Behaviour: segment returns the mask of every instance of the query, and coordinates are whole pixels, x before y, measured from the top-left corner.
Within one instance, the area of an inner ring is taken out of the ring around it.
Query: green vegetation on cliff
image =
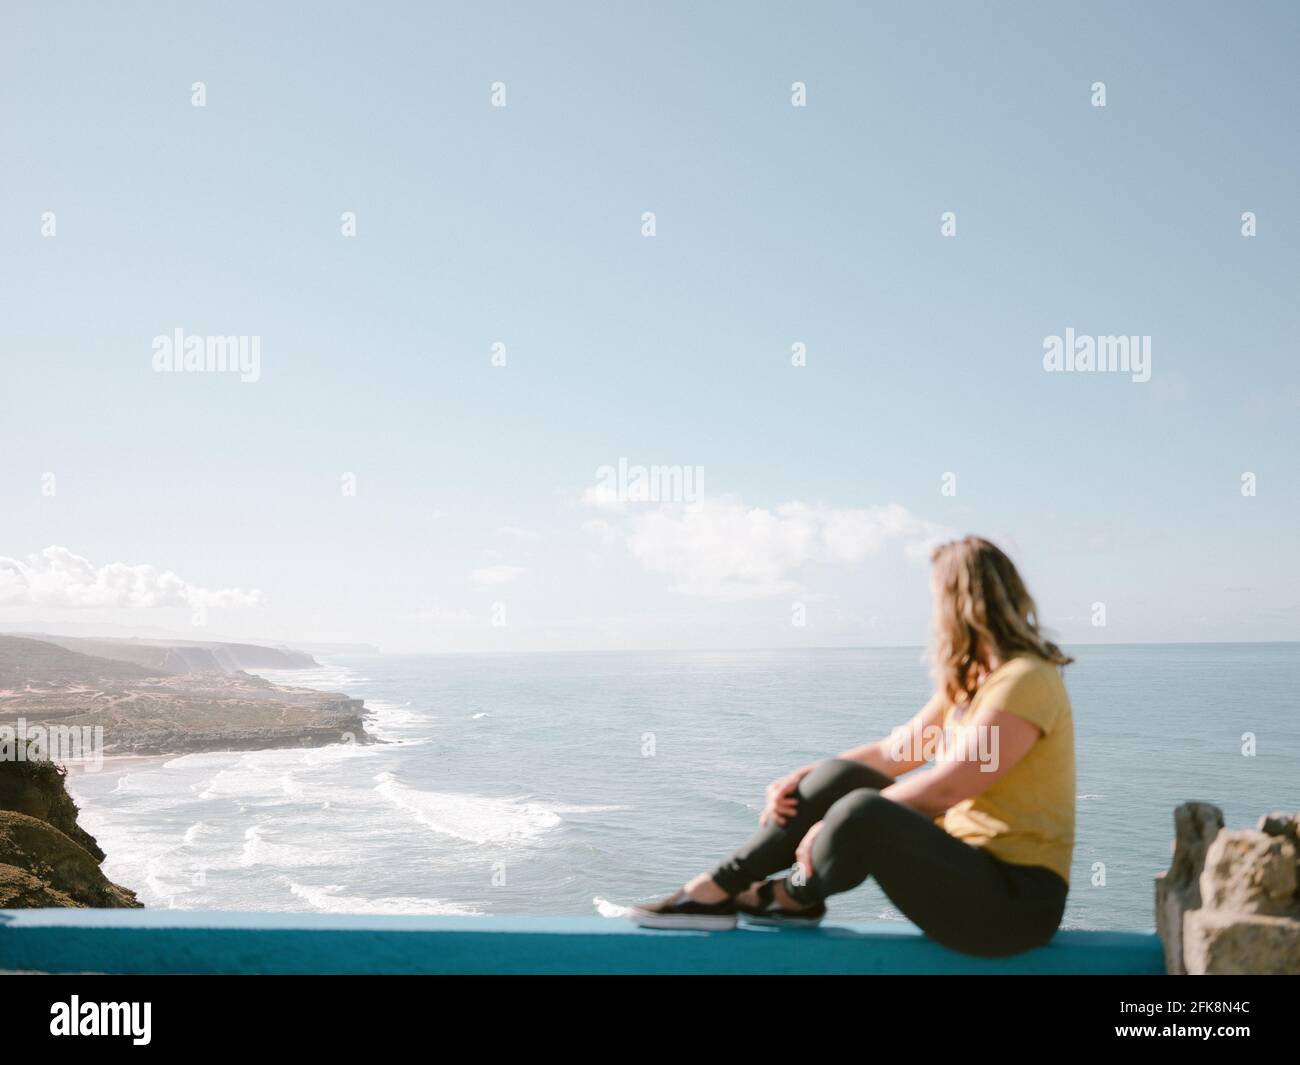
[[[64,770],[49,761],[0,760],[0,908],[55,907],[127,908],[141,906],[132,892],[109,881],[99,867],[105,856],[94,839],[77,824],[77,808],[64,786]]]

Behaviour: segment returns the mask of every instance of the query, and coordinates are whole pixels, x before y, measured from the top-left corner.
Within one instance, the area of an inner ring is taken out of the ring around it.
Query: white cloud
[[[582,492],[581,501],[584,505],[615,512],[622,512],[628,509],[626,499],[619,494],[616,485],[602,481],[594,485],[589,486]]]
[[[668,575],[678,591],[690,595],[718,599],[753,599],[793,592],[800,587],[792,572],[809,563],[852,564],[878,552],[891,542],[899,542],[910,557],[922,557],[934,543],[950,535],[941,525],[918,517],[897,503],[862,509],[836,509],[793,502],[783,503],[773,510],[747,506],[733,497],[718,497],[680,506],[666,507],[631,517],[626,528],[626,544],[632,555],[648,569]]]
[[[477,584],[486,585],[504,585],[512,582],[527,571],[524,567],[512,565],[497,565],[473,570],[470,575],[472,581]]]
[[[208,589],[186,582],[173,572],[150,565],[130,565],[118,562],[97,568],[87,559],[63,547],[53,545],[24,559],[0,556],[0,604],[79,608],[99,608],[222,607],[260,605],[263,596],[258,590],[226,589]]]
[[[602,548],[611,548],[622,541],[622,534],[618,528],[609,522],[602,519],[593,519],[584,522],[582,526],[584,532]]]

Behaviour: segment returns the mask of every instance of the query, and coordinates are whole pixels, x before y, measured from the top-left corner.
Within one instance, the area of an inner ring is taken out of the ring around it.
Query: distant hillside
[[[66,640],[57,643],[25,637],[0,635],[0,726],[21,719],[30,724],[101,728],[104,753],[169,754],[216,750],[242,750],[325,745],[343,742],[366,742],[363,701],[341,694],[280,685],[234,668],[234,664],[276,663],[276,668],[309,657],[274,649],[231,644],[158,647],[142,641]],[[150,666],[70,650],[62,642],[115,654],[139,654]],[[216,667],[194,671],[183,667],[204,659],[184,658],[190,652],[211,651]]]
[[[85,654],[132,663],[150,670],[168,673],[233,672],[264,669],[296,669],[317,667],[319,663],[309,654],[289,649],[237,643],[80,637],[32,634],[32,638]]]
[[[164,675],[167,671],[128,662],[78,652],[47,641],[15,636],[0,635],[0,688],[7,689],[95,683],[117,683]]]

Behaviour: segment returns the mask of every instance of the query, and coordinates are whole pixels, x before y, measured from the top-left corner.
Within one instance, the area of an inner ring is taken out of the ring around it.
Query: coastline
[[[98,768],[92,768],[88,765],[89,759],[69,759],[59,763],[66,771],[68,778],[84,775],[93,775],[107,771],[145,768],[151,765],[160,765],[180,755],[166,753],[154,754],[128,754],[106,755],[98,761]]]
[[[335,691],[279,683],[250,671],[256,668],[297,677],[331,671],[302,652],[260,646],[0,635],[0,749],[8,752],[0,763],[0,899],[10,906],[141,906],[133,890],[108,881],[100,863],[115,867],[120,878],[155,892],[156,875],[148,863],[129,856],[140,832],[106,833],[115,803],[107,797],[140,772],[149,773],[190,755],[309,751],[322,748],[363,747],[385,742],[365,726],[375,713],[360,699]]]

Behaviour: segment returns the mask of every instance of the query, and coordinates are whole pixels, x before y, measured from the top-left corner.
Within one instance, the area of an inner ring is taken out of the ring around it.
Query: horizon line
[[[401,651],[392,652],[376,651],[374,655],[385,657],[426,656],[517,655],[648,654],[679,653],[732,653],[810,651],[901,650],[925,650],[925,644],[872,644],[866,645],[849,644],[843,645],[727,647],[669,647],[601,648],[557,650],[527,650]],[[1073,647],[1228,646],[1300,646],[1300,640],[1285,640],[1149,641],[1098,641],[1087,643],[1061,643],[1062,647]],[[281,645],[299,650],[294,644],[287,642]],[[323,651],[319,657],[331,657],[330,653]],[[344,651],[341,656],[348,657]]]

